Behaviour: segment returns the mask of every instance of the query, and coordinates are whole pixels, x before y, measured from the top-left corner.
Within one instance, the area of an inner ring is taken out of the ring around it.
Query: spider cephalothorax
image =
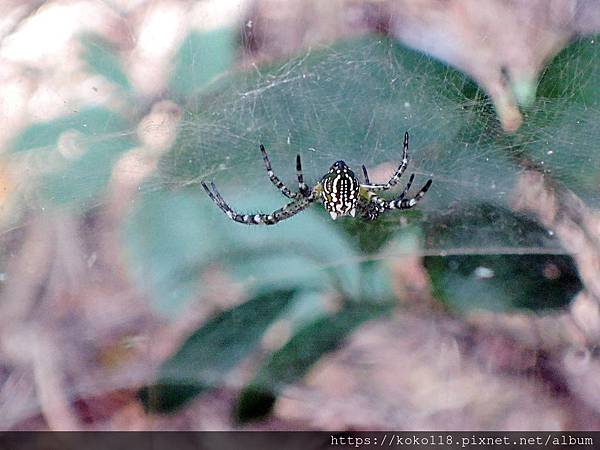
[[[350,170],[344,161],[337,161],[331,167],[328,173],[321,179],[322,193],[322,202],[334,221],[339,216],[349,215],[353,217],[355,216],[359,196],[360,182],[352,170]]]
[[[405,198],[413,182],[413,173],[402,193],[394,199],[389,201],[379,197],[375,192],[388,190],[397,184],[408,164],[408,133],[405,133],[404,140],[402,161],[394,174],[386,184],[371,184],[366,167],[362,166],[365,181],[362,185],[353,171],[348,168],[344,161],[338,161],[333,164],[327,174],[311,189],[304,182],[301,164],[300,155],[297,155],[296,168],[299,191],[295,192],[289,189],[273,172],[270,161],[264,147],[260,147],[266,169],[271,181],[284,195],[292,200],[289,204],[269,214],[240,214],[234,211],[224,200],[212,182],[210,188],[202,181],[202,185],[210,197],[228,217],[237,222],[252,225],[272,225],[293,216],[304,209],[317,200],[321,201],[334,220],[339,216],[354,216],[358,213],[362,219],[374,220],[380,215],[389,210],[398,209],[409,209],[415,206],[428,190],[432,182],[430,179],[413,198]]]

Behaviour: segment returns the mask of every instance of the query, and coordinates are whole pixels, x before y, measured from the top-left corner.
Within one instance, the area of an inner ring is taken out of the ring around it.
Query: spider
[[[292,201],[283,207],[269,214],[241,214],[233,210],[223,199],[212,181],[209,186],[202,181],[202,185],[212,200],[229,218],[237,222],[249,225],[273,225],[297,214],[305,209],[314,202],[320,200],[334,221],[341,216],[349,216],[356,217],[357,213],[362,218],[368,220],[375,220],[386,211],[397,209],[401,210],[413,208],[425,194],[433,182],[430,178],[414,197],[405,199],[414,179],[414,173],[410,177],[408,183],[400,195],[390,201],[380,198],[376,193],[380,191],[385,191],[396,185],[407,167],[408,163],[408,152],[409,136],[407,131],[404,136],[402,161],[390,180],[384,184],[371,184],[366,167],[362,166],[365,182],[361,184],[357,177],[344,161],[337,161],[313,188],[309,188],[304,181],[303,176],[300,155],[296,157],[296,168],[299,191],[295,192],[289,189],[273,172],[269,158],[263,144],[260,147],[266,170],[271,181],[282,193]]]

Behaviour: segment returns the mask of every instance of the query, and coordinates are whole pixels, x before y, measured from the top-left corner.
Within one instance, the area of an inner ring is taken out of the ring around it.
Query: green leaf
[[[66,131],[74,131],[82,135],[102,141],[109,140],[117,135],[128,136],[129,125],[123,117],[99,106],[85,109],[70,115],[61,117],[51,121],[33,124],[15,138],[9,146],[11,152],[21,152],[29,150],[47,150],[55,146],[59,137]]]
[[[267,328],[288,306],[294,297],[296,290],[283,290],[260,294],[247,302],[215,317],[192,334],[183,344],[174,356],[164,363],[159,372],[156,383],[140,391],[140,396],[147,410],[164,413],[172,412],[202,392],[219,384],[226,374],[254,349]]]
[[[580,39],[563,50],[546,68],[540,81],[537,103],[528,111],[525,123],[514,136],[515,143],[521,149],[520,156],[529,166],[533,166],[544,172],[547,178],[557,181],[576,193],[589,203],[596,207],[600,205],[600,154],[595,143],[600,140],[600,132],[597,125],[600,121],[600,47],[599,35]]]
[[[199,290],[198,278],[202,268],[217,256],[225,241],[224,236],[219,229],[212,228],[208,219],[210,206],[199,192],[183,191],[177,192],[163,191],[154,191],[141,196],[124,227],[123,236],[129,259],[129,267],[139,287],[148,293],[156,310],[166,315],[175,316],[180,312],[191,295]]]
[[[587,36],[576,41],[561,51],[548,65],[544,71],[537,90],[539,97],[546,99],[561,99],[586,105],[598,105],[600,101],[598,94],[600,90],[600,73],[598,69],[598,58],[600,54],[600,35]]]
[[[45,164],[38,164],[40,175],[29,180],[27,188],[38,194],[34,197],[41,202],[41,207],[64,205],[89,205],[107,184],[112,173],[114,163],[121,155],[136,145],[133,135],[128,131],[129,125],[123,117],[103,108],[87,108],[78,113],[47,122],[34,124],[14,139],[10,146],[12,152],[20,155],[26,153],[28,157],[35,161],[44,161]],[[58,152],[61,145],[62,151]]]
[[[424,262],[433,286],[434,296],[453,309],[460,311],[483,309],[502,311],[524,308],[538,310],[561,307],[567,304],[581,287],[574,262],[570,256],[550,253],[546,255],[546,250],[560,252],[560,248],[549,232],[528,218],[490,205],[484,205],[479,207],[461,209],[425,226],[425,239],[447,249],[448,254],[444,256],[426,256]],[[477,255],[477,249],[460,246],[469,240],[488,242],[490,254]],[[530,245],[536,245],[541,254],[518,254],[525,240]],[[516,229],[529,229],[527,236],[512,233]],[[481,225],[496,223],[496,231]]]
[[[218,76],[230,68],[233,62],[235,38],[236,34],[234,28],[224,28],[204,33],[190,33],[182,44],[176,57],[174,73],[171,80],[171,89],[176,93],[184,98],[205,87]]]
[[[270,413],[278,392],[287,385],[298,381],[323,355],[336,349],[349,333],[366,321],[379,317],[390,310],[391,303],[371,304],[351,303],[335,315],[321,318],[299,330],[283,347],[272,355],[259,369],[253,380],[245,387],[240,396],[236,410],[236,417],[242,422],[258,419]]]
[[[450,150],[454,139],[463,127],[489,122],[490,116],[481,113],[481,105],[457,103],[457,90],[470,86],[468,80],[456,72],[415,52],[395,45],[386,40],[366,38],[341,44],[291,60],[287,63],[224,77],[209,91],[190,98],[183,121],[184,125],[172,152],[164,158],[161,165],[163,176],[171,182],[178,180],[185,182],[204,174],[228,175],[243,170],[244,177],[230,176],[224,179],[231,185],[243,185],[252,190],[264,185],[265,174],[257,144],[264,143],[279,173],[291,173],[285,180],[292,180],[295,153],[301,153],[307,178],[314,184],[335,160],[343,159],[358,171],[362,163],[370,165],[400,158],[404,131],[411,130],[412,170],[430,170],[422,165],[424,148],[432,147],[429,152]]]
[[[458,202],[466,206],[488,203],[509,207],[509,196],[521,169],[497,137],[499,128],[488,102],[465,76],[423,55],[383,39],[370,37],[342,43],[320,51],[309,52],[285,63],[224,77],[209,91],[190,98],[180,133],[172,151],[161,160],[160,169],[162,179],[169,184],[189,184],[190,180],[213,179],[231,206],[239,210],[252,212],[256,205],[250,201],[257,193],[274,190],[267,179],[258,147],[259,143],[265,144],[275,172],[289,187],[294,187],[294,163],[296,152],[302,156],[305,179],[313,186],[335,160],[344,159],[360,176],[360,166],[365,163],[372,172],[382,163],[399,162],[404,131],[410,130],[410,164],[407,173],[416,172],[413,194],[431,177],[434,183],[415,213],[391,212],[374,224],[343,218],[331,224],[333,229],[346,228],[359,253],[370,254],[381,250],[398,229],[399,222],[403,217],[413,223],[427,222],[432,214]],[[289,235],[297,240],[316,239],[315,234],[289,231]],[[274,227],[281,229],[299,220],[298,216]],[[512,229],[511,233],[527,235],[527,229]],[[385,172],[375,182],[387,181]],[[485,246],[487,242],[476,242],[475,246]],[[325,215],[321,215],[323,221],[331,221]]]
[[[425,266],[428,272],[433,286],[434,296],[453,309],[462,312],[477,309],[496,311],[508,311],[520,308],[541,311],[566,306],[582,287],[572,258],[566,255],[531,255],[456,255],[444,257],[433,256],[425,258]]]
[[[459,253],[463,254],[476,253],[481,249],[480,243],[485,243],[483,250],[496,254],[503,253],[519,252],[521,248],[533,248],[538,252],[544,249],[548,249],[555,252],[560,252],[561,248],[553,233],[545,229],[532,219],[527,216],[513,212],[507,208],[503,208],[493,204],[483,203],[477,204],[455,205],[451,210],[422,225],[425,235],[424,239],[429,247],[446,249],[446,253],[453,254]],[[519,233],[518,230],[527,230]]]
[[[131,87],[127,76],[123,70],[121,63],[118,56],[110,43],[98,35],[89,34],[81,37],[81,43],[84,47],[83,58],[91,70],[103,76],[108,80],[129,92]]]

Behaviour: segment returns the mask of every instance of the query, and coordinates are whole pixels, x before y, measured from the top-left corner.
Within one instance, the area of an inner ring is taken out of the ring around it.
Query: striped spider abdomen
[[[338,161],[333,164],[328,172],[321,180],[322,192],[322,202],[334,221],[339,216],[344,216],[349,215],[353,217],[356,215],[356,208],[359,196],[360,182],[352,170],[350,170],[344,161]]]

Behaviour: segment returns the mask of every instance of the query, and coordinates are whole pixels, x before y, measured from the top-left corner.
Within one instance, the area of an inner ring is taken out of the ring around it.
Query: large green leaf
[[[267,278],[271,270],[277,267],[283,278],[305,273],[306,267],[297,255],[289,256],[285,250],[288,242],[302,242],[301,251],[313,244],[317,247],[343,229],[354,252],[316,251],[310,261],[317,271],[327,267],[351,268],[340,285],[345,286],[362,277],[362,266],[355,270],[354,253],[360,258],[377,253],[402,231],[403,222],[426,228],[422,251],[427,255],[516,253],[520,254],[563,253],[556,238],[527,217],[510,213],[514,189],[524,164],[534,161],[537,149],[548,155],[543,135],[574,134],[589,157],[569,162],[569,149],[561,150],[561,159],[549,176],[566,171],[573,181],[581,177],[591,197],[597,197],[593,146],[583,141],[585,134],[569,128],[570,110],[558,108],[572,102],[572,108],[583,108],[581,98],[567,82],[551,97],[542,98],[529,110],[530,120],[540,117],[537,129],[526,127],[509,137],[500,130],[489,103],[466,77],[427,57],[380,38],[368,37],[309,52],[284,63],[227,76],[189,101],[178,139],[172,151],[160,162],[161,183],[190,186],[213,178],[226,200],[240,212],[269,211],[285,203],[285,198],[268,204],[258,192],[276,192],[266,176],[257,144],[265,143],[275,171],[290,187],[294,187],[294,157],[297,152],[303,157],[305,179],[314,184],[334,160],[345,159],[358,173],[365,162],[376,181],[384,181],[399,159],[403,130],[411,131],[409,172],[417,172],[413,193],[431,176],[434,185],[412,213],[390,213],[371,225],[345,218],[332,222],[321,212],[317,217],[329,224],[321,230],[304,230],[304,217],[316,217],[308,211],[274,227],[248,230],[217,213],[212,221],[214,227],[232,229],[223,252],[245,245],[278,256],[257,263],[257,280]],[[591,49],[569,55],[569,71],[577,66],[579,58],[589,58]],[[375,173],[378,164],[391,161],[387,169]],[[549,81],[540,91],[540,95],[550,95]],[[373,267],[376,276],[386,278],[380,266]],[[552,65],[544,77],[561,69]],[[551,129],[560,118],[560,131]],[[569,96],[555,100],[567,90]],[[586,74],[592,70],[582,62]],[[563,137],[561,146],[570,142]],[[582,118],[582,110],[573,116]],[[513,306],[523,302],[513,299]]]
[[[369,164],[400,158],[403,132],[408,129],[412,130],[411,153],[413,157],[413,169],[432,170],[423,166],[424,151],[436,151],[435,145],[444,146],[444,151],[452,148],[453,139],[466,125],[487,123],[491,116],[482,113],[482,106],[473,101],[468,108],[456,101],[456,92],[469,84],[465,78],[444,66],[416,53],[385,41],[370,38],[350,42],[307,55],[282,65],[234,75],[220,80],[209,93],[200,94],[189,101],[179,139],[171,153],[163,160],[162,171],[168,181],[179,180],[183,182],[210,174],[222,175],[224,180],[234,185],[255,189],[264,185],[265,179],[258,144],[262,142],[270,153],[274,165],[287,180],[292,180],[295,153],[301,153],[308,179],[314,183],[336,159],[343,159],[359,171],[362,162]],[[245,176],[231,176],[242,171]]]
[[[160,367],[156,383],[140,391],[140,396],[147,410],[158,412],[171,412],[182,406],[192,398],[210,388],[218,385],[228,372],[253,350],[266,330],[288,306],[294,297],[295,290],[275,290],[267,293],[260,294],[247,302],[215,317],[192,334],[172,357]]]
[[[244,421],[260,418],[269,413],[280,390],[286,386],[299,380],[323,355],[336,349],[349,333],[364,322],[378,317],[390,310],[391,303],[359,303],[355,304],[351,303],[335,315],[324,317],[313,322],[301,329],[279,350],[272,355],[259,369],[253,380],[242,391],[237,407],[236,415],[239,420]]]
[[[173,149],[161,162],[161,176],[165,183],[189,185],[204,179],[213,179],[231,206],[243,212],[267,208],[252,201],[255,193],[274,190],[266,177],[258,144],[265,143],[275,171],[290,187],[294,187],[294,161],[296,152],[302,156],[305,178],[311,184],[316,183],[334,161],[344,159],[358,174],[363,163],[373,171],[378,164],[392,161],[389,168],[374,181],[384,181],[400,158],[403,132],[408,129],[411,135],[409,172],[417,172],[413,193],[431,177],[433,184],[428,194],[418,206],[416,214],[390,213],[373,225],[358,223],[345,228],[363,253],[376,252],[396,232],[403,217],[414,223],[432,221],[451,206],[472,207],[483,202],[505,208],[509,206],[509,196],[520,171],[519,162],[507,150],[506,138],[499,138],[499,127],[487,101],[466,77],[427,57],[383,39],[369,37],[304,54],[283,64],[231,75],[222,79],[209,91],[193,97],[188,104],[179,137]],[[490,222],[483,225],[489,230],[503,225],[510,233],[523,235],[522,246],[533,245],[527,241],[528,230]],[[487,243],[464,236],[463,246],[485,247]],[[341,229],[349,219],[342,219],[331,225]],[[293,237],[300,239],[308,237],[300,231]]]

